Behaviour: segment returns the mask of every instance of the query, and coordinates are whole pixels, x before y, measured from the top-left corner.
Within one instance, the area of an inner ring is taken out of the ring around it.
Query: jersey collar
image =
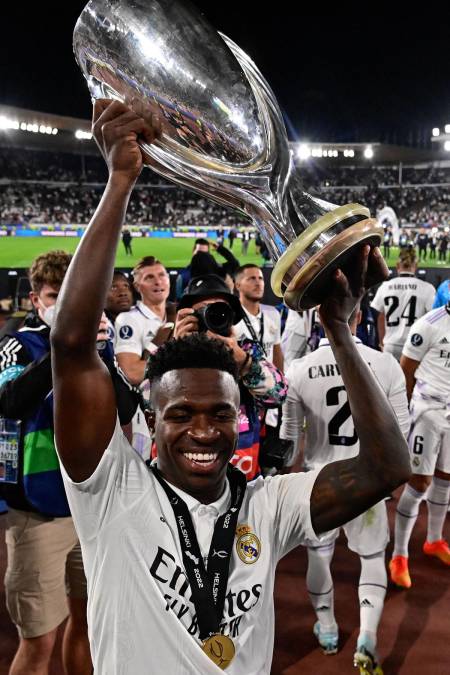
[[[220,497],[216,501],[209,504],[203,504],[189,494],[167,481],[166,481],[172,489],[185,503],[189,510],[192,514],[198,511],[203,506],[205,511],[215,512],[215,515],[220,515],[225,512],[231,497],[231,491],[229,485],[228,479],[226,479],[225,489]],[[156,458],[151,464],[157,464]]]
[[[164,321],[147,306],[140,300],[138,300],[136,304],[136,308],[147,318],[152,319],[156,319],[162,323],[164,323]]]
[[[326,338],[321,338],[319,342],[318,348],[326,346],[331,346],[329,340]],[[357,344],[362,344],[362,343],[361,339],[354,335],[352,335],[353,341]]]

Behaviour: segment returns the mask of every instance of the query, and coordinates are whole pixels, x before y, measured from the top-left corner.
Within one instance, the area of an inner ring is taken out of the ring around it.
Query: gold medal
[[[235,655],[235,647],[231,637],[220,634],[214,634],[208,638],[203,642],[202,649],[207,655],[221,670],[225,670],[231,663]]]

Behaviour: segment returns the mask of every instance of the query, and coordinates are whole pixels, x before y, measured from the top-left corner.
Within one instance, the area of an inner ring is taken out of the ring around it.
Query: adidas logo
[[[440,340],[439,344],[449,344],[449,339],[448,341],[446,337],[444,337]]]
[[[360,603],[360,607],[372,608],[374,607],[371,602],[367,599],[365,599]]]

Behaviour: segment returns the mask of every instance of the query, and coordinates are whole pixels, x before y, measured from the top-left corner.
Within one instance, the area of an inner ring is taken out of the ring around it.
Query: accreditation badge
[[[0,483],[18,483],[18,464],[19,452],[20,430],[20,421],[0,417]]]

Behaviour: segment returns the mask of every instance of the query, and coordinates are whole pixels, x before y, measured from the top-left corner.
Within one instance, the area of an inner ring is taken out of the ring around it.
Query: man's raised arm
[[[96,343],[97,331],[112,277],[116,252],[129,199],[135,182],[142,168],[142,154],[137,141],[139,135],[150,144],[161,132],[156,118],[147,121],[139,117],[122,103],[115,101],[99,100],[94,103],[93,120],[93,134],[108,166],[109,176],[107,185],[99,205],[69,267],[58,298],[55,321],[51,331],[52,363],[55,407],[55,434],[58,453],[70,477],[76,481],[85,480],[94,472],[112,436],[116,421],[116,406],[114,390],[109,373],[97,354]]]
[[[363,512],[388,495],[394,489],[408,480],[411,473],[408,448],[390,403],[371,370],[358,353],[347,322],[356,303],[363,294],[367,279],[373,276],[376,283],[387,272],[379,249],[369,252],[369,246],[364,246],[348,278],[338,269],[335,274],[333,293],[320,307],[320,316],[346,388],[353,419],[360,443],[360,454],[353,458],[332,463],[323,468],[317,478],[311,496],[311,515],[313,527],[318,534],[344,524]]]

